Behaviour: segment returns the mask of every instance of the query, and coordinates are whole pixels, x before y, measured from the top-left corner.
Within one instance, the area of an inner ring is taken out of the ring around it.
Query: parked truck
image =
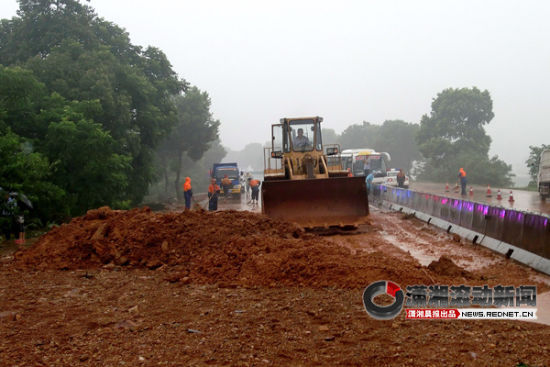
[[[223,195],[226,195],[224,188],[221,182],[226,174],[231,181],[232,185],[229,189],[230,193],[229,194],[234,198],[240,200],[241,194],[244,190],[244,188],[241,184],[240,179],[240,172],[238,166],[238,164],[233,162],[234,163],[214,163],[211,172],[211,177],[216,179],[217,184],[220,186]]]
[[[538,177],[537,182],[538,180],[538,190],[542,199],[544,199],[550,196],[550,148],[542,152],[540,156],[539,168]]]

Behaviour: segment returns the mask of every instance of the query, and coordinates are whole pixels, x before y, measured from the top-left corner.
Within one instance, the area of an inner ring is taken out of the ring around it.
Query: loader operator
[[[303,130],[304,129],[300,128],[297,131],[297,135],[294,139],[293,144],[294,149],[304,151],[307,147],[307,146],[311,144],[306,136],[303,135]]]

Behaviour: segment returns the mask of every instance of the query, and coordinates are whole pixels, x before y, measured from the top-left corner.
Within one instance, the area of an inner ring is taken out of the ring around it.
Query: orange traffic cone
[[[469,194],[471,196],[475,195],[474,194],[473,187],[470,187]]]
[[[457,183],[454,188],[454,192],[457,193],[459,192],[459,187],[458,183]]]
[[[449,185],[450,184],[446,183],[445,190],[445,192],[449,192],[450,190]]]
[[[510,192],[509,199],[508,201],[510,202],[514,202],[513,192],[511,190]]]
[[[486,197],[492,197],[492,193],[491,190],[490,185],[488,185],[486,195]]]
[[[497,194],[497,200],[502,200],[502,196],[501,191],[502,190],[498,189]]]

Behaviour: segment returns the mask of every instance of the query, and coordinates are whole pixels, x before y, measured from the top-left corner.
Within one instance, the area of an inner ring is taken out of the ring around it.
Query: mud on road
[[[364,287],[375,280],[388,279],[401,285],[424,284],[513,285],[536,284],[539,293],[548,292],[550,280],[541,274],[402,215],[374,211],[370,217],[371,224],[362,226],[356,234],[324,236],[307,233],[297,226],[249,212],[225,211],[218,212],[154,213],[147,209],[120,211],[101,208],[51,231],[38,240],[33,247],[0,257],[0,365],[133,365],[348,365],[435,366],[439,365],[492,366],[526,364],[534,366],[550,364],[550,325],[514,321],[407,321],[402,314],[392,321],[375,321],[364,312],[361,296]],[[444,254],[454,265],[440,266]]]

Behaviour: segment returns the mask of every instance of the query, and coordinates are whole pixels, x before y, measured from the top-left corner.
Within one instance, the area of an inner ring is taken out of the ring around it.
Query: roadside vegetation
[[[42,1],[20,0],[16,17],[0,20],[0,155],[2,162],[0,169],[0,185],[4,190],[22,192],[32,201],[34,209],[27,215],[39,225],[62,221],[96,207],[108,205],[114,208],[128,208],[140,203],[153,183],[166,177],[169,171],[175,171],[177,178],[174,183],[178,187],[182,163],[187,158],[192,162],[198,161],[217,139],[219,122],[211,117],[209,95],[179,77],[162,51],[152,46],[144,48],[131,43],[129,35],[123,28],[102,18],[86,3],[75,0],[46,0]]]

